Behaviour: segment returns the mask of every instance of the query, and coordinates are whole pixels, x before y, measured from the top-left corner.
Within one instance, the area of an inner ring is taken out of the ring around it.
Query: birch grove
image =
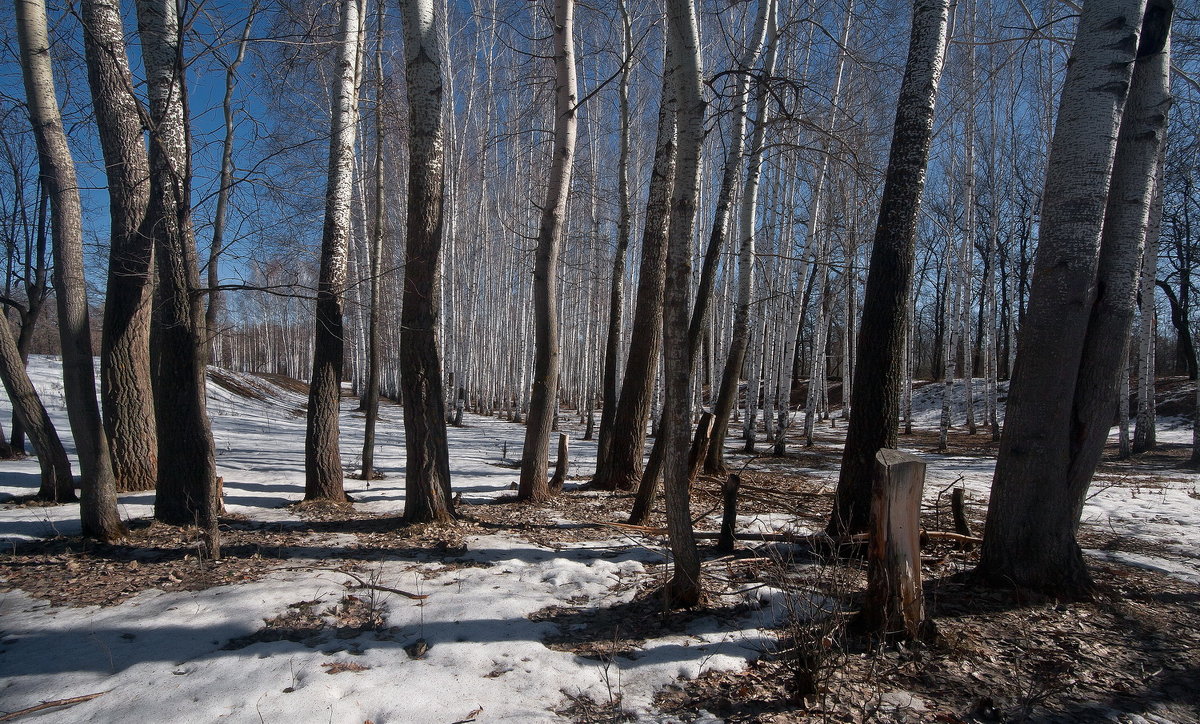
[[[217,455],[206,407],[207,369],[290,377],[306,392],[305,498],[347,505],[347,481],[404,475],[407,523],[446,523],[458,517],[451,440],[488,416],[511,423],[512,436],[490,441],[522,504],[552,506],[549,468],[559,433],[596,442],[596,467],[576,465],[566,481],[630,504],[629,524],[666,525],[674,567],[668,597],[686,607],[703,597],[690,446],[705,413],[714,415],[702,482],[835,449],[842,457],[830,534],[865,532],[876,451],[913,446],[936,458],[999,443],[981,570],[1042,588],[1089,588],[1074,532],[1112,421],[1122,455],[1172,454],[1159,433],[1189,414],[1198,320],[1197,86],[1191,20],[1171,28],[1168,0],[1087,0],[1078,15],[1020,2],[946,2],[634,0],[587,6],[571,0],[377,3],[255,0],[221,7],[150,0],[84,0],[77,9],[15,2],[24,87],[0,98],[0,233],[7,279],[0,295],[13,344],[0,368],[14,410],[0,454],[19,457],[32,442],[48,499],[70,500],[69,473],[23,370],[31,354],[62,354],[88,533],[109,540],[122,535],[115,494],[153,489],[160,522],[202,528],[211,553],[219,552]],[[388,445],[404,445],[404,471],[378,463]],[[99,402],[90,367],[95,341],[100,353]],[[402,424],[388,423],[391,403],[402,407]],[[53,295],[57,325],[40,311]]]

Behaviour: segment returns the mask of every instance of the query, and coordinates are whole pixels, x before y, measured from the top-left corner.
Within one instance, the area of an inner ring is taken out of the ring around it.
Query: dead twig
[[[11,721],[25,715],[48,709],[67,706],[85,702],[99,697],[108,692],[104,691],[90,694],[68,698],[44,702],[38,705],[5,714],[0,717],[0,721]]]

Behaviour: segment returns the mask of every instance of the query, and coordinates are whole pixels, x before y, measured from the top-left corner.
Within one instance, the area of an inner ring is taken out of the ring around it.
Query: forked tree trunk
[[[0,317],[0,379],[12,404],[15,418],[20,420],[31,441],[40,466],[41,478],[37,499],[62,503],[76,500],[69,460],[48,413],[41,402],[22,362],[7,321]]]
[[[1142,0],[1091,0],[1083,9],[1064,87],[1046,176],[1041,234],[1027,317],[1021,336],[989,508],[979,570],[985,577],[1011,585],[1075,595],[1088,593],[1092,585],[1076,535],[1086,493],[1112,423],[1119,374],[1124,370],[1137,287],[1137,267],[1144,245],[1159,148],[1165,129],[1168,96],[1170,0],[1153,0],[1148,8]]]
[[[435,0],[406,0],[402,3],[410,125],[405,274],[401,316],[401,340],[400,363],[406,451],[406,495],[404,519],[408,522],[445,522],[453,517],[446,431],[446,420],[438,339],[440,299],[439,263],[443,236],[443,190],[445,162],[445,124],[442,102],[444,67],[435,14]]]
[[[336,81],[333,93],[325,211],[316,306],[312,373],[310,378],[305,449],[305,500],[325,500],[340,502],[345,500],[339,442],[339,419],[345,343],[344,308],[348,251],[351,234],[351,215],[358,105],[360,48],[363,29],[361,0],[342,0]]]
[[[117,509],[116,488],[107,436],[103,430],[96,392],[83,257],[82,220],[78,182],[56,96],[48,35],[45,3],[41,0],[16,0],[16,20],[28,112],[37,143],[40,173],[51,203],[54,274],[67,409],[81,469],[81,518],[83,534],[105,540],[116,540],[125,533]]]
[[[896,446],[907,305],[914,264],[917,218],[925,178],[937,90],[945,50],[949,0],[915,0],[907,67],[900,91],[891,148],[864,298],[851,401],[855,414],[850,418],[833,513],[828,528],[834,534],[862,532],[868,527],[873,465],[878,450]]]
[[[700,561],[690,515],[690,494],[689,436],[691,415],[692,344],[689,338],[689,308],[692,244],[699,184],[700,155],[704,137],[705,102],[702,96],[702,74],[698,33],[694,4],[689,0],[668,0],[667,7],[671,70],[677,90],[678,157],[671,206],[664,305],[665,395],[661,433],[664,438],[664,486],[668,532],[674,563],[674,572],[664,592],[666,603],[674,607],[696,606],[702,595]]]
[[[143,119],[134,93],[118,0],[86,0],[81,4],[89,82],[107,172],[111,220],[111,236],[101,355],[101,390],[105,428],[111,443],[117,490],[134,491],[154,489],[157,476],[157,448],[150,366],[150,319],[152,299],[153,239],[141,232],[149,198],[149,166],[143,138]]]
[[[206,407],[204,327],[190,199],[190,146],[179,20],[175,0],[137,0],[137,14],[148,88],[150,132],[150,199],[142,233],[153,236],[158,277],[155,341],[157,357],[151,361],[156,373],[154,389],[156,425],[158,436],[158,483],[155,504],[155,518],[172,525],[199,525],[207,532],[210,555],[218,556],[217,517],[219,506],[213,440]]]
[[[537,502],[550,496],[547,476],[549,439],[556,413],[559,383],[559,348],[557,290],[557,266],[564,226],[575,150],[577,120],[576,109],[577,94],[573,32],[574,0],[554,0],[554,52],[556,76],[554,137],[553,152],[546,198],[540,218],[534,271],[535,361],[518,494],[518,499]]]

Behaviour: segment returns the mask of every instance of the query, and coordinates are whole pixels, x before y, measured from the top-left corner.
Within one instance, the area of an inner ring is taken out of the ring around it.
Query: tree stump
[[[883,449],[876,454],[872,495],[870,540],[868,550],[868,586],[862,621],[865,627],[885,635],[913,639],[918,638],[924,616],[920,560],[920,507],[926,464],[921,458],[892,449]]]
[[[553,491],[562,491],[569,468],[569,436],[565,433],[559,435],[558,452],[558,458],[556,462],[554,473],[550,481],[549,486]]]
[[[955,533],[969,537],[974,535],[965,510],[965,488],[955,488],[952,492],[951,505]]]

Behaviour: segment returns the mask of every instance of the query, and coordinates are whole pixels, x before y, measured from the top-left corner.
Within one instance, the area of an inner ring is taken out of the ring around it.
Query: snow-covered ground
[[[622,708],[651,721],[664,720],[652,711],[651,696],[663,685],[710,670],[738,669],[769,645],[761,628],[773,624],[780,612],[765,593],[762,607],[735,623],[700,618],[679,634],[646,641],[635,656],[617,658],[611,665],[547,647],[543,640],[557,631],[556,623],[530,621],[529,614],[550,607],[609,606],[630,600],[662,554],[651,548],[631,547],[626,540],[594,541],[558,551],[499,533],[467,539],[466,567],[390,559],[372,564],[371,575],[379,584],[429,594],[422,602],[387,595],[386,638],[372,633],[310,645],[291,641],[260,642],[232,651],[222,647],[263,628],[263,620],[287,613],[292,603],[317,600],[332,607],[345,592],[346,575],[308,568],[297,558],[260,581],[189,592],[149,590],[110,607],[57,608],[18,591],[0,593],[0,712],[18,710],[47,701],[98,692],[108,693],[76,706],[29,715],[28,721],[323,722],[553,721],[570,696],[604,703],[620,695]],[[227,511],[268,523],[300,520],[286,505],[303,497],[304,398],[253,376],[234,375],[240,382],[255,387],[265,399],[247,399],[209,382],[209,402]],[[517,473],[494,463],[519,456],[524,427],[470,415],[466,427],[449,429],[453,486],[469,504],[509,494]],[[403,438],[399,407],[385,405],[379,427],[377,465],[388,477],[378,481],[345,480],[359,511],[399,514],[404,503]],[[78,506],[0,508],[0,541],[79,532]],[[75,461],[64,407],[60,365],[55,358],[34,357],[30,372]],[[34,459],[0,463],[0,501],[37,491],[38,466]],[[343,452],[348,461],[361,444],[362,419],[348,399],[342,413]],[[153,493],[122,494],[121,511],[128,519],[152,515]],[[572,442],[572,473],[588,473],[594,468],[594,443]],[[405,648],[422,639],[429,648],[423,658],[411,658]],[[330,675],[329,664],[354,663],[364,669]],[[10,415],[8,399],[0,399],[0,415]]]
[[[30,715],[46,721],[283,721],[384,722],[553,720],[570,697],[585,696],[599,703],[621,694],[622,707],[646,721],[667,721],[651,705],[652,694],[667,683],[714,669],[739,668],[770,644],[764,629],[776,621],[782,605],[763,591],[762,607],[736,622],[697,619],[681,634],[646,641],[635,656],[619,657],[609,665],[546,646],[557,625],[528,617],[548,607],[608,606],[629,601],[663,554],[619,539],[548,548],[505,533],[468,538],[465,566],[391,558],[373,564],[371,575],[382,585],[429,594],[422,602],[389,596],[385,637],[370,633],[308,645],[292,641],[259,642],[231,650],[222,647],[263,628],[263,620],[282,615],[297,601],[338,602],[346,576],[295,560],[259,581],[190,592],[148,590],[111,607],[55,607],[19,592],[0,593],[0,712],[17,710],[50,700],[98,692],[109,692],[77,706]],[[303,498],[303,396],[253,376],[233,375],[240,383],[258,389],[263,399],[248,399],[210,382],[209,401],[227,510],[255,521],[283,523],[300,519],[287,505]],[[1133,469],[1123,478],[1098,480],[1084,509],[1084,526],[1152,543],[1154,552],[1089,551],[1200,583],[1200,476],[1180,469],[1157,475]],[[524,427],[468,414],[466,427],[449,429],[453,485],[467,503],[483,503],[509,493],[517,473],[495,463],[519,457]],[[379,481],[345,480],[359,511],[398,514],[403,508],[403,436],[398,407],[384,406],[376,463],[389,477]],[[974,505],[984,506],[994,466],[992,458],[913,451],[928,460],[927,500],[959,480]],[[4,541],[79,532],[77,507],[0,507],[0,551]],[[71,452],[59,363],[43,356],[31,362],[31,374]],[[0,463],[0,500],[36,492],[38,468],[33,460]],[[914,396],[917,426],[936,430],[942,386],[927,385]],[[343,456],[352,465],[363,423],[348,400],[342,414]],[[577,439],[572,444],[572,474],[588,474],[594,466],[595,444]],[[131,519],[152,514],[153,493],[122,494],[122,513]],[[788,515],[770,514],[742,518],[746,530],[797,529]],[[1191,429],[1181,420],[1160,420],[1159,441],[1188,443]],[[822,442],[835,443],[845,429],[821,424]],[[834,484],[837,470],[795,469]],[[411,658],[405,650],[421,639],[430,647],[424,658]],[[330,664],[356,663],[362,669],[329,675]],[[8,399],[0,399],[0,415],[9,416]]]

